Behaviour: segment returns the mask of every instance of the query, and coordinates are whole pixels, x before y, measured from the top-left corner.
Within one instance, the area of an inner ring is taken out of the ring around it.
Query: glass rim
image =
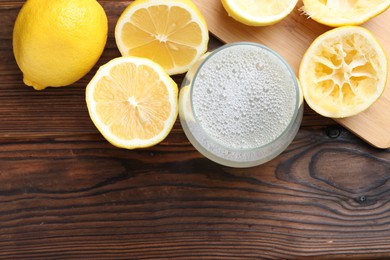
[[[244,42],[238,42],[228,43],[215,49],[210,51],[204,59],[200,63],[195,72],[190,84],[190,102],[191,108],[195,121],[199,123],[199,119],[194,108],[192,95],[193,97],[194,84],[202,67],[217,53],[228,48],[241,45],[252,46],[258,47],[270,53],[280,61],[286,68],[291,77],[294,84],[296,100],[294,108],[294,112],[290,119],[288,124],[282,132],[274,139],[272,141],[257,147],[249,148],[235,148],[229,147],[219,142],[213,138],[206,132],[201,124],[198,126],[205,135],[210,137],[210,140],[219,146],[223,147],[228,150],[233,151],[254,151],[265,148],[279,141],[293,125],[297,118],[300,106],[300,97],[301,93],[297,78],[294,72],[288,62],[280,55],[275,51],[268,47],[262,44],[253,42]]]

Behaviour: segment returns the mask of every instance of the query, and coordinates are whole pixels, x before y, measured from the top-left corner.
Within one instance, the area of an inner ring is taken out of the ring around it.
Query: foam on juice
[[[233,48],[229,48],[219,51],[201,67],[193,82],[192,97],[193,111],[199,123],[207,135],[221,145],[235,149],[253,149],[274,141],[288,126],[294,114],[297,98],[294,83],[286,66],[269,52],[263,49],[249,45]]]

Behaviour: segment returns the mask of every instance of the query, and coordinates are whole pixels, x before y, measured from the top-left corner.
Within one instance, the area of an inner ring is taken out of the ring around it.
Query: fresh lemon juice
[[[258,165],[270,160],[281,153],[291,142],[299,129],[303,110],[301,94],[296,78],[290,67],[282,58],[269,48],[258,44],[245,42],[225,45],[209,54],[205,57],[188,72],[183,82],[179,100],[179,111],[181,123],[187,137],[197,150],[210,159],[220,164],[235,167],[248,167]]]

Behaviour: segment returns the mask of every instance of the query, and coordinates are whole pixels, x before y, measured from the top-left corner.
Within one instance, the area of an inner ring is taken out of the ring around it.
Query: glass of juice
[[[189,70],[184,79],[180,90],[179,103],[179,111],[180,121],[187,137],[194,147],[206,157],[222,165],[233,167],[250,167],[262,164],[274,158],[284,151],[296,136],[301,123],[303,111],[303,98],[295,75],[286,61],[271,49],[260,44],[247,42],[236,42],[238,43],[227,44],[205,55]]]

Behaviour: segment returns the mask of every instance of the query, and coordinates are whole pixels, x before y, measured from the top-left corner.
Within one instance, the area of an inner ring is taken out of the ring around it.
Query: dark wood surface
[[[84,96],[84,88],[100,65],[119,55],[112,35],[117,18],[130,1],[100,1],[106,11],[109,21],[109,39],[101,59],[89,74],[73,85],[65,88],[36,91],[23,85],[21,73],[16,65],[12,51],[12,29],[17,14],[24,1],[0,1],[0,6],[0,259],[211,259],[284,258],[373,258],[390,257],[390,151],[373,148],[329,119],[324,118],[306,108],[301,128],[296,138],[284,153],[265,165],[246,169],[236,169],[220,166],[203,157],[188,142],[178,120],[169,136],[160,144],[151,148],[130,151],[113,147],[98,133],[88,116]],[[222,44],[214,38],[210,38],[210,50]],[[179,84],[183,76],[174,76]]]

